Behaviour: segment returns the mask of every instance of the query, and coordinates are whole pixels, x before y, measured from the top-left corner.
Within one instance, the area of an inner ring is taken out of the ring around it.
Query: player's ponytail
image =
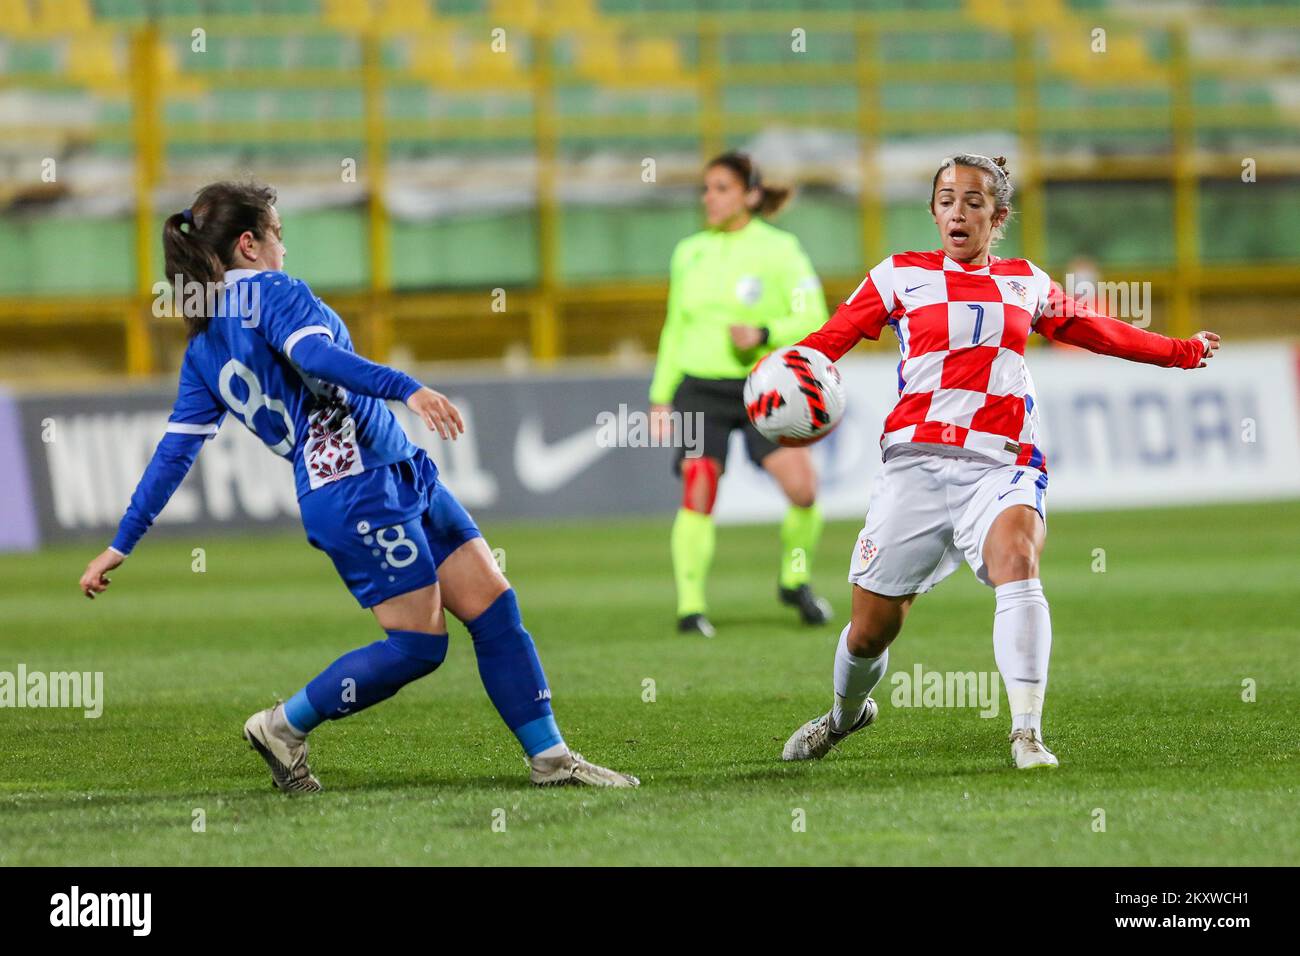
[[[203,187],[191,207],[165,219],[162,239],[167,279],[176,290],[190,338],[205,330],[211,317],[214,296],[208,293],[222,285],[225,270],[233,264],[235,246],[243,232],[251,232],[258,240],[264,239],[271,224],[271,209],[277,198],[274,188],[259,183],[216,182]],[[190,294],[196,287],[205,291],[201,296]]]
[[[764,183],[762,176],[757,165],[747,153],[736,151],[730,151],[715,157],[709,162],[707,168],[723,166],[731,170],[745,186],[747,192],[756,191],[760,194],[757,202],[749,204],[751,211],[765,218],[772,217],[782,208],[792,195],[792,190],[787,187],[775,186]]]

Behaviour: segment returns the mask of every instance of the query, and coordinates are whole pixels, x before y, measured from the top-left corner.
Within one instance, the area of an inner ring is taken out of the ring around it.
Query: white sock
[[[534,755],[529,759],[550,758],[557,757],[569,752],[566,744],[562,742],[550,747]]]
[[[877,658],[859,657],[851,654],[847,646],[847,635],[851,625],[846,625],[841,633],[834,664],[834,681],[835,699],[831,714],[831,729],[837,732],[847,730],[859,719],[865,706],[866,699],[885,674],[888,658],[887,649]]]
[[[995,589],[996,605],[993,633],[995,659],[1005,686],[1012,716],[1012,730],[1031,729],[1042,739],[1041,719],[1047,682],[1052,637],[1049,607],[1043,592],[1040,579],[1035,578],[1003,584]]]

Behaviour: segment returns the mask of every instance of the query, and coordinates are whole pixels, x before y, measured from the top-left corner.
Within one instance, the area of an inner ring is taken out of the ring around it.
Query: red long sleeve
[[[859,329],[851,322],[837,311],[820,329],[808,335],[797,344],[820,351],[835,362],[848,352],[864,337]]]
[[[848,300],[841,304],[829,320],[818,330],[809,334],[797,344],[820,351],[834,361],[838,360],[864,338],[876,340],[889,317],[889,310],[885,305],[884,295],[877,287],[872,276],[868,276]],[[892,289],[888,293],[892,301]]]
[[[1034,328],[1050,340],[1080,347],[1093,352],[1159,366],[1189,369],[1198,367],[1205,355],[1203,343],[1197,339],[1176,339],[1137,328],[1127,323],[1096,312],[1085,305],[1067,297],[1058,283],[1053,282],[1050,287],[1048,305]]]

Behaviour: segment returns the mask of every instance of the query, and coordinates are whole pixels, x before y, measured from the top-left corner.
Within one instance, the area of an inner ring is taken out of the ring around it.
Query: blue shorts
[[[330,556],[341,578],[362,607],[371,607],[391,598],[436,583],[436,568],[458,547],[482,534],[473,520],[448,489],[437,480],[437,468],[422,450],[409,459],[336,481],[308,493],[299,502],[303,524],[310,543]]]

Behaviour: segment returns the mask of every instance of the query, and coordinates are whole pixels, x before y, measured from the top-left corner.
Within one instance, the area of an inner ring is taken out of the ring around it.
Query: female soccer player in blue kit
[[[357,602],[372,610],[386,638],[344,654],[286,702],[256,713],[245,722],[244,736],[270,767],[274,783],[282,792],[321,790],[309,767],[307,736],[320,723],[358,712],[435,670],[445,658],[448,642],[444,608],[465,623],[472,637],[482,683],[493,703],[528,755],[534,785],[638,786],[637,778],[591,764],[567,748],[552,714],[551,694],[531,636],[522,624],[515,593],[498,568],[475,522],[438,478],[435,463],[408,440],[384,400],[402,400],[446,440],[464,432],[461,414],[446,397],[401,372],[357,356],[343,321],[302,282],[281,271],[285,252],[274,189],[255,183],[220,182],[202,188],[192,207],[167,219],[162,237],[168,274],[184,302],[189,341],[182,363],[177,399],[165,433],[132,497],[112,545],[89,563],[79,585],[90,599],[108,588],[108,572],[120,566],[185,477],[205,440],[214,436],[227,413],[232,413],[276,454],[292,461],[303,523],[310,543],[328,554]]]

